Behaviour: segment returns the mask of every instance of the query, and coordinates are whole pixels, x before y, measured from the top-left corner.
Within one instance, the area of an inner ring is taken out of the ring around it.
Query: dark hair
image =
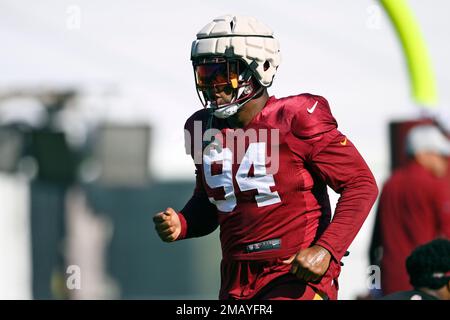
[[[437,239],[416,248],[406,260],[406,266],[410,279],[411,285],[415,288],[423,287],[435,290],[444,287],[450,280],[450,275],[445,276],[444,274],[450,272],[450,241],[445,239]]]

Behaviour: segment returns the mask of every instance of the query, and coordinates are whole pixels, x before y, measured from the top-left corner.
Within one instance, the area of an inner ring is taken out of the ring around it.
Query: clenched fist
[[[177,213],[173,209],[169,207],[164,212],[160,212],[156,214],[153,218],[154,224],[155,224],[155,228],[160,238],[165,242],[171,242],[177,239],[181,232],[181,225],[180,220]]]
[[[319,280],[327,270],[330,263],[331,255],[328,250],[318,245],[313,245],[312,247],[301,250],[298,253],[287,260],[283,261],[283,263],[292,265],[290,272],[295,275],[300,279],[306,282],[313,282]]]

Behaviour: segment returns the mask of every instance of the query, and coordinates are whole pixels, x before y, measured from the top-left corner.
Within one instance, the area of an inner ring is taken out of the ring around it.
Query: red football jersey
[[[370,170],[350,140],[338,131],[336,121],[332,115],[327,101],[323,97],[308,94],[278,99],[270,97],[263,109],[242,129],[230,128],[225,120],[213,118],[207,109],[200,110],[188,119],[185,126],[188,137],[186,147],[196,163],[197,183],[193,197],[181,211],[182,232],[178,239],[200,236],[210,233],[219,225],[222,250],[222,284],[220,297],[246,299],[254,297],[258,291],[274,279],[289,272],[290,266],[281,262],[302,249],[317,243],[329,250],[333,258],[328,271],[319,282],[309,284],[332,299],[337,297],[337,279],[340,272],[339,262],[364,221],[377,195],[377,188]],[[341,195],[333,220],[326,188],[327,184]],[[214,138],[202,141],[205,132]]]

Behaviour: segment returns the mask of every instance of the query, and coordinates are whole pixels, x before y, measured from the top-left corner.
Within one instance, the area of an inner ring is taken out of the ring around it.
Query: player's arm
[[[321,96],[307,95],[306,103],[303,99],[299,104],[307,104],[308,108],[299,108],[292,120],[292,135],[302,141],[301,145],[309,145],[305,160],[317,174],[323,180],[337,192],[341,194],[333,220],[315,244],[309,248],[303,249],[286,261],[292,265],[291,270],[297,277],[306,281],[316,281],[327,271],[333,258],[337,264],[345,254],[347,249],[361,227],[369,212],[376,198],[378,191],[374,178],[361,156],[351,142],[337,130],[337,123],[332,115],[327,100]]]
[[[335,129],[323,134],[323,139],[325,146],[318,144],[313,150],[311,154],[311,167],[332,189],[340,195],[333,218],[330,224],[315,244],[327,249],[336,261],[340,261],[362,226],[370,211],[378,195],[378,189],[374,178],[366,163],[356,148],[351,141],[337,130]]]
[[[196,185],[192,196],[181,211],[177,213],[171,208],[167,208],[165,211],[157,213],[154,217],[155,229],[162,240],[168,242],[188,238],[204,236],[214,231],[218,227],[217,212],[216,207],[209,201],[204,188],[201,170],[197,167],[196,174]],[[195,136],[195,125],[201,125],[203,118],[208,115],[204,110],[200,110],[192,115],[186,122],[184,127],[185,133],[185,141],[186,153],[192,156],[195,164],[198,156],[202,154],[201,145],[196,147],[194,141],[200,138]]]
[[[199,169],[196,172],[196,187],[193,195],[184,207],[179,214],[181,222],[181,233],[179,239],[198,237],[207,235],[213,232],[218,226],[217,207],[209,201],[203,185],[203,179]]]
[[[359,153],[350,140],[335,129],[321,135],[318,144],[327,145],[319,150],[313,148],[312,157],[310,161],[311,168],[335,191],[340,194],[333,218],[331,222],[313,246],[302,250],[287,262],[292,264],[291,272],[297,275],[297,277],[306,281],[316,281],[326,272],[332,258],[338,264],[359,231],[378,195],[378,190],[372,173]]]
[[[201,175],[197,172],[196,177],[196,186],[193,195],[181,211],[177,213],[172,208],[168,208],[164,211],[156,214],[153,219],[157,233],[163,241],[170,242],[187,238],[200,237],[211,233],[217,228],[218,224],[216,207],[210,202],[205,193],[203,187]]]

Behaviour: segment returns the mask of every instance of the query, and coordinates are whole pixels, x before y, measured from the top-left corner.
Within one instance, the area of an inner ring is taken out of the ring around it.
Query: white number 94
[[[275,185],[274,176],[266,172],[266,142],[250,143],[235,176],[236,182],[241,191],[257,190],[258,194],[254,197],[259,208],[281,202],[281,200],[277,191],[271,192],[270,187]],[[204,173],[206,182],[210,188],[224,187],[224,200],[217,200],[212,197],[208,198],[221,212],[232,212],[237,203],[233,183],[233,177],[232,168],[233,156],[232,151],[228,148],[223,148],[219,150],[212,148],[210,144],[205,150],[207,150],[203,156],[203,161]],[[212,175],[211,164],[218,161],[222,161],[222,174]],[[252,164],[254,168],[254,176],[248,176]]]

